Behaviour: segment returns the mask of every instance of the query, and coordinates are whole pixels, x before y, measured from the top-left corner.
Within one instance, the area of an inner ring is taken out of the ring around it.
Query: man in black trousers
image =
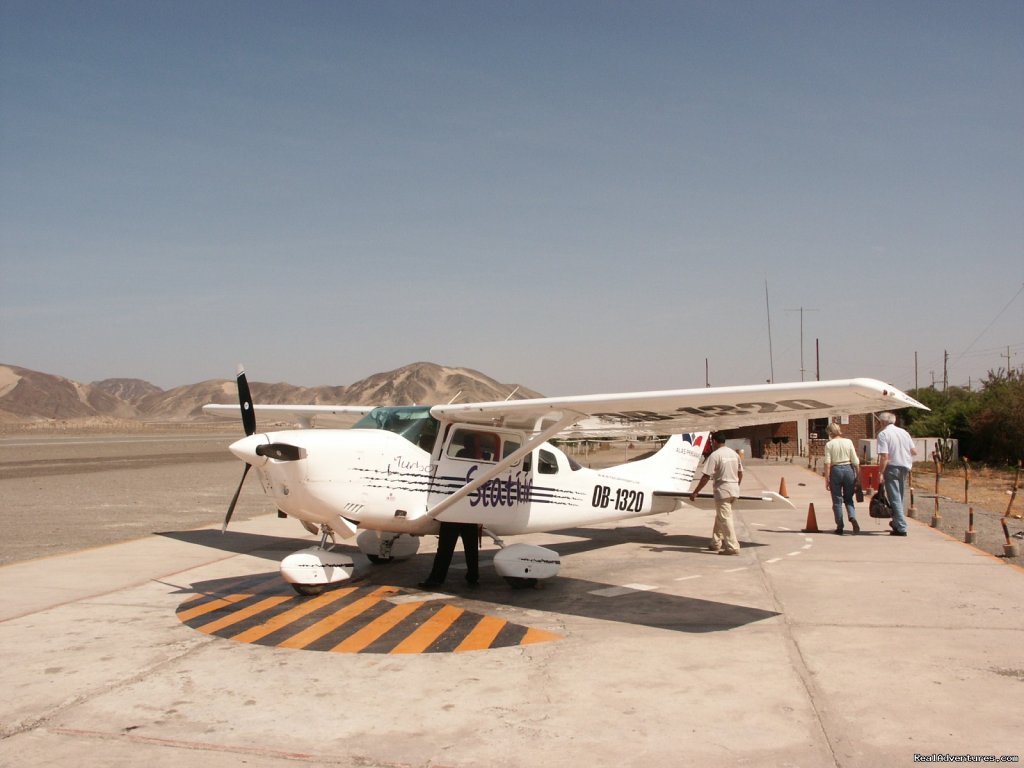
[[[478,562],[479,558],[479,525],[475,523],[440,522],[439,542],[431,571],[426,580],[420,583],[419,587],[427,589],[443,586],[453,557],[456,542],[461,536],[467,566],[466,581],[471,585],[476,585],[479,580]]]

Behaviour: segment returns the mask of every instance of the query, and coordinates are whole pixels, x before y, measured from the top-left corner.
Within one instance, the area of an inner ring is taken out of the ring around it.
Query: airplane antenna
[[[806,308],[801,306],[797,309],[790,309],[786,311],[800,312],[800,361],[801,381],[804,381],[805,370],[804,361],[804,325],[803,318],[804,312],[819,311],[815,308]]]
[[[506,403],[507,402],[512,399],[515,394],[519,391],[521,385],[517,385],[513,391],[505,398]]]
[[[768,293],[768,282],[765,278],[765,287],[766,309],[767,319],[768,337],[770,364],[770,376],[769,383],[774,383],[774,369],[772,345],[771,325],[770,314],[770,307]]]
[[[452,404],[462,395],[462,391],[461,390],[455,394],[448,402],[447,404]]]

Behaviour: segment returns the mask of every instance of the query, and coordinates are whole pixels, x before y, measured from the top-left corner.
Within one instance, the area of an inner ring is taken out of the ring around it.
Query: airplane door
[[[437,461],[437,468],[428,499],[428,506],[433,506],[489,470],[503,458],[518,450],[523,443],[522,435],[517,432],[473,425],[456,424],[449,427]],[[450,510],[442,514],[441,519],[452,517],[460,511],[464,514],[473,509],[473,517],[479,517],[482,510],[513,506],[518,503],[517,489],[522,485],[525,474],[529,472],[529,457],[518,461],[504,473],[468,496]]]

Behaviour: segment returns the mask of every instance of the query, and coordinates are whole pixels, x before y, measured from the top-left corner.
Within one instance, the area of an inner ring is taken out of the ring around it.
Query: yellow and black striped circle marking
[[[236,583],[233,589],[199,594],[179,606],[177,616],[185,625],[204,633],[238,641],[275,647],[330,652],[396,654],[461,652],[532,644],[560,639],[560,635],[508,622],[502,618],[474,613],[421,593],[407,593],[395,586],[366,585],[334,588],[316,597],[299,597],[276,574]]]

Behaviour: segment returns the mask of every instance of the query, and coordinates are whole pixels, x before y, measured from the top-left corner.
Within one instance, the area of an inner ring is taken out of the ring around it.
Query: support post
[[[976,534],[974,526],[974,510],[972,506],[969,506],[969,512],[968,527],[965,533],[964,542],[970,544],[975,543]],[[964,504],[969,505],[970,466],[968,460],[965,456],[962,460],[964,465]]]
[[[1004,548],[1004,555],[1007,557],[1016,557],[1019,553],[1019,548],[1016,542],[1012,542],[1010,536],[1007,524],[1007,520],[1011,517],[1021,517],[1016,515],[1011,515],[1013,505],[1019,488],[1021,471],[1024,465],[1024,461],[1019,461],[1009,502],[1005,513],[1001,521],[1005,539]]]
[[[939,493],[941,473],[941,465],[939,453],[936,450],[932,455],[935,466],[935,492],[933,516],[931,522],[931,527],[936,528],[940,526],[941,522],[941,515],[939,505]]]

